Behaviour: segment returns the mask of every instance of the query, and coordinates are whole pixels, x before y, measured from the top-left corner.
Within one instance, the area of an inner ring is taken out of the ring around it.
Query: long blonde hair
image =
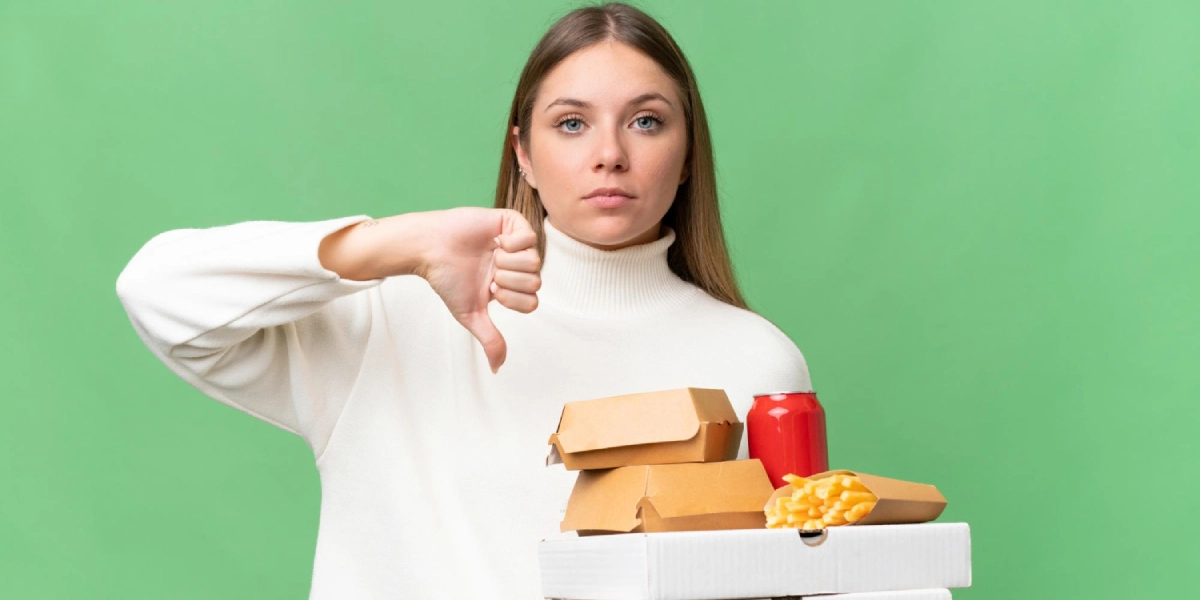
[[[720,214],[709,128],[694,75],[689,62],[671,36],[657,21],[637,8],[621,3],[609,3],[574,10],[557,21],[542,38],[532,52],[521,74],[510,110],[496,192],[495,207],[512,209],[522,213],[538,233],[538,250],[544,257],[545,241],[542,225],[546,212],[537,192],[518,175],[519,167],[511,140],[512,126],[520,126],[520,143],[527,148],[534,101],[542,81],[555,66],[575,52],[603,41],[613,40],[635,48],[655,61],[676,82],[689,130],[689,151],[685,162],[688,178],[680,187],[662,223],[676,232],[677,240],[668,250],[668,265],[678,277],[703,289],[714,298],[741,308],[748,308],[736,280],[726,244]]]

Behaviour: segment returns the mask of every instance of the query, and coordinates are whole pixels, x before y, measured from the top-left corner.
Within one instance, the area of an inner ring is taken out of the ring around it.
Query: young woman
[[[359,216],[309,223],[249,222],[214,228],[170,231],[147,242],[122,273],[116,287],[139,336],[168,367],[208,396],[303,437],[314,452],[323,490],[311,596],[315,598],[539,598],[536,543],[555,532],[575,474],[543,464],[563,402],[689,386],[725,389],[743,418],[755,392],[811,389],[805,361],[796,346],[770,322],[746,309],[730,265],[721,225],[708,129],[695,78],[682,52],[661,25],[629,5],[613,4],[576,10],[555,23],[532,53],[518,82],[504,143],[494,209],[465,208],[373,218]]]

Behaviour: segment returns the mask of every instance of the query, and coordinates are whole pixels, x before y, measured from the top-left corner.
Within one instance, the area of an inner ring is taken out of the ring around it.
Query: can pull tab
[[[798,530],[799,535],[804,544],[811,547],[815,547],[820,545],[828,538],[828,531],[826,528],[821,530]]]

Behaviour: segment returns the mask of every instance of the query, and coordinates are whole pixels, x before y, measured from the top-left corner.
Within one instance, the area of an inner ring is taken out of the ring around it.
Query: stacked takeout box
[[[923,523],[938,517],[946,503],[934,487],[841,470],[814,475],[810,479],[855,475],[879,498],[866,517],[849,526],[832,526],[815,532],[791,528],[767,529],[766,506],[787,502],[793,493],[792,485],[775,490],[759,460],[736,460],[744,428],[723,390],[687,388],[566,403],[557,430],[550,438],[549,464],[562,463],[566,469],[580,471],[560,526],[565,535],[544,540],[538,547],[544,597],[577,600],[688,600],[793,597],[830,594],[837,600],[949,600],[948,588],[968,587],[971,579],[969,528],[964,523]]]

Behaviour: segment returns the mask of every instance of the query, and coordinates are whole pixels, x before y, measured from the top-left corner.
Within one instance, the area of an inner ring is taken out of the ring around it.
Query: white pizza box
[[[948,589],[928,589],[926,590],[911,590],[839,594],[807,596],[792,596],[786,597],[782,600],[952,600],[952,595]],[[781,600],[764,598],[756,600]]]
[[[924,523],[917,524],[832,527],[819,532],[803,532],[793,529],[754,529],[620,534],[549,538],[539,543],[539,557],[544,598],[571,600],[724,600],[970,587],[971,580],[970,531],[967,523]]]
[[[912,590],[856,593],[808,596],[789,596],[782,599],[783,600],[952,600],[952,593],[946,589],[928,589],[926,590]],[[758,600],[781,600],[777,598],[763,598]]]
[[[952,600],[951,592],[946,589],[928,589],[924,590],[911,590],[855,593],[798,597],[794,596],[789,598],[804,600]],[[760,599],[764,600],[778,600],[776,599]]]

